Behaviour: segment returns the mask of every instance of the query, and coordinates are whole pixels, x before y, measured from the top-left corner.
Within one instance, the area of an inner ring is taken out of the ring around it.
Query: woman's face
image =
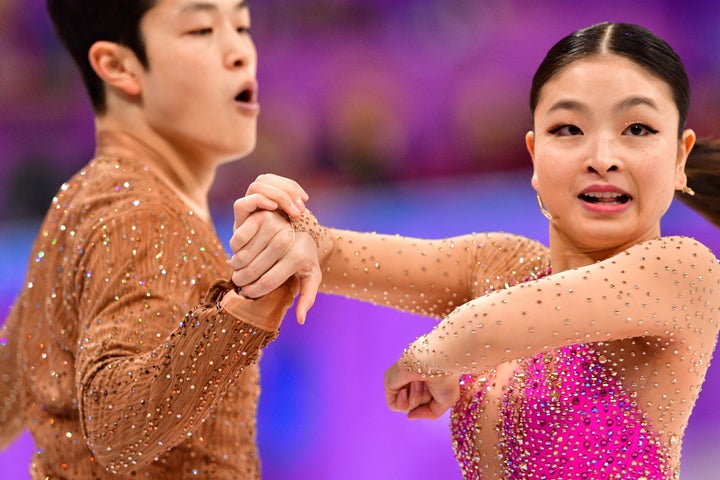
[[[670,205],[674,191],[685,186],[684,163],[695,138],[693,131],[686,130],[679,140],[677,128],[679,116],[669,85],[628,59],[615,55],[598,55],[574,62],[543,86],[534,116],[534,131],[528,132],[526,142],[534,164],[532,182],[553,217],[550,234],[551,241],[561,242],[571,251],[593,252],[619,249],[660,235],[660,219]]]

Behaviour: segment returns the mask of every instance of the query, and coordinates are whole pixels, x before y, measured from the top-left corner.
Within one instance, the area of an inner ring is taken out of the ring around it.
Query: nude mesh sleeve
[[[523,237],[502,233],[473,234],[438,240],[429,240],[399,236],[331,229],[325,229],[327,238],[321,244],[325,248],[321,253],[323,273],[321,291],[345,296],[423,315],[439,318],[484,292],[534,278],[545,273],[548,267],[547,248],[541,244]]]
[[[720,321],[718,306],[720,271],[717,259],[706,247],[689,238],[668,237],[639,244],[607,260],[585,267],[554,274],[532,281],[493,292],[462,305],[449,314],[429,333],[419,338],[404,352],[403,359],[409,369],[424,375],[468,373],[486,370],[507,361],[536,354],[552,348],[579,343],[598,342],[641,337],[666,339],[664,344],[692,350],[693,345],[702,345],[702,351],[692,352],[692,363],[707,364],[713,349]]]

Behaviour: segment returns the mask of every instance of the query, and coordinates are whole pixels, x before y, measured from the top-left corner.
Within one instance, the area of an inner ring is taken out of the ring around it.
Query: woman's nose
[[[587,165],[588,171],[602,175],[619,169],[621,164],[618,154],[616,141],[609,138],[601,138],[596,142],[588,156]]]

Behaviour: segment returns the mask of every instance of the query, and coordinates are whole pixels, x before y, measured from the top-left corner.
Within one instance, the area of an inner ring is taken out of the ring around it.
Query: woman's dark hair
[[[106,101],[104,84],[91,67],[88,58],[89,49],[95,42],[103,40],[121,44],[132,50],[144,67],[149,68],[143,40],[140,30],[140,22],[147,11],[155,5],[155,0],[46,0],[47,8],[58,35],[79,68],[84,83],[90,97],[93,108],[96,113],[105,113]]]
[[[679,113],[678,136],[683,131],[687,117],[690,99],[690,90],[688,77],[682,61],[670,45],[645,28],[632,24],[604,22],[579,30],[563,38],[552,47],[538,68],[533,79],[530,95],[530,112],[534,114],[542,89],[547,82],[575,61],[600,54],[613,54],[625,57],[644,68],[669,86]]]
[[[685,170],[688,179],[687,184],[696,194],[690,195],[678,191],[675,195],[676,198],[689,206],[718,227],[720,227],[720,139],[698,139],[687,160]]]

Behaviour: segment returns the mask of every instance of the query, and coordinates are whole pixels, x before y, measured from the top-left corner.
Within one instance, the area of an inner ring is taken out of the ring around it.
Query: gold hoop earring
[[[537,200],[540,210],[544,217],[548,219],[549,221],[553,221],[553,217],[551,213],[546,209],[540,196],[539,192],[537,192],[536,196]]]
[[[682,193],[687,195],[690,196],[694,196],[695,194],[694,190],[688,186],[686,184],[681,190]]]

